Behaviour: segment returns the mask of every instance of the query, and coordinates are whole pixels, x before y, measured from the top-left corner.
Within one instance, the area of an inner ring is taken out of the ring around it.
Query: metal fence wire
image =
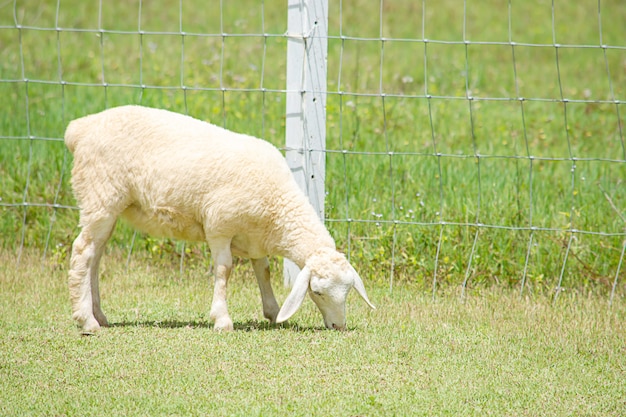
[[[340,245],[364,276],[385,277],[391,289],[398,279],[417,280],[435,293],[442,283],[459,284],[462,296],[475,285],[495,282],[527,288],[553,288],[555,300],[566,287],[595,286],[606,289],[611,303],[624,285],[622,265],[626,248],[624,107],[626,92],[625,4],[619,0],[570,2],[433,1],[293,0],[288,2],[242,1],[42,1],[37,7],[26,1],[0,2],[0,209],[1,247],[15,251],[17,264],[26,248],[43,249],[43,260],[68,248],[76,231],[77,212],[69,184],[71,159],[62,142],[64,128],[71,119],[118,105],[133,103],[170,109],[269,140],[284,150],[302,184]],[[121,230],[116,242],[136,253],[138,235]],[[182,270],[187,249],[179,243]]]

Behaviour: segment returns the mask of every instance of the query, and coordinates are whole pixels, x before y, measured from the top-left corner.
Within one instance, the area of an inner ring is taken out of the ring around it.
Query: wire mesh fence
[[[307,150],[325,153],[325,220],[336,240],[365,278],[387,281],[392,288],[398,280],[412,280],[435,292],[443,285],[458,285],[463,295],[477,286],[498,283],[517,287],[522,291],[550,288],[557,298],[563,289],[589,287],[607,291],[611,301],[624,291],[625,207],[626,149],[624,142],[624,98],[626,94],[626,48],[623,25],[626,20],[626,5],[619,1],[550,2],[360,1],[330,2],[328,10],[328,66],[326,96],[326,148]],[[45,259],[64,254],[76,233],[77,214],[69,185],[70,158],[62,142],[64,128],[71,119],[128,102],[170,109],[269,140],[284,150],[288,32],[286,5],[279,2],[157,1],[112,2],[45,1],[38,7],[18,1],[0,3],[0,95],[4,99],[0,120],[0,198],[2,246],[18,255],[29,248],[43,249]],[[194,247],[152,241],[120,226],[113,245],[141,250],[181,252],[181,266],[194,255]]]

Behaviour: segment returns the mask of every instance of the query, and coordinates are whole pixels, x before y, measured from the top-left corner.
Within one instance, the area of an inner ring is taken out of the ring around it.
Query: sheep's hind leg
[[[271,286],[269,263],[267,258],[262,258],[258,259],[251,259],[252,263],[261,294],[262,300],[264,317],[268,319],[272,324],[276,322],[276,318],[280,310]]]
[[[100,299],[98,281],[98,267],[106,242],[112,233],[116,220],[113,216],[83,223],[84,227],[73,243],[68,282],[72,307],[72,316],[78,323],[84,333],[92,333],[107,325],[107,320],[100,307]]]
[[[231,331],[234,329],[232,321],[228,314],[226,299],[227,282],[232,268],[232,255],[230,249],[230,240],[219,241],[217,242],[209,242],[214,264],[215,274],[214,293],[211,307],[210,316],[214,321],[214,329],[218,331]]]
[[[106,240],[107,242],[111,234],[109,233],[105,240],[96,250],[94,261],[95,268],[92,271],[90,275],[92,299],[93,313],[96,320],[101,326],[108,327],[108,321],[101,308],[99,285],[99,267],[101,258],[104,251]]]

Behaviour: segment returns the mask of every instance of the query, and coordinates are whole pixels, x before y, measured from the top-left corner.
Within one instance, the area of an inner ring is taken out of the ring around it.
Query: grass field
[[[283,145],[285,136],[286,2],[242,0],[236,2],[166,1],[0,1],[0,415],[398,415],[621,416],[626,409],[625,276],[622,261],[626,218],[626,43],[626,2],[620,0],[555,2],[535,0],[521,2],[485,1],[330,1],[327,115],[326,223],[361,275],[377,310],[371,311],[355,296],[349,297],[348,333],[323,331],[321,315],[309,300],[286,326],[270,327],[262,318],[260,298],[248,264],[238,262],[229,291],[229,309],[237,330],[231,334],[215,334],[208,319],[210,257],[205,246],[137,236],[120,222],[107,252],[102,280],[103,307],[113,325],[95,337],[81,338],[71,320],[66,280],[70,244],[77,234],[78,215],[69,185],[71,159],[62,142],[64,128],[71,119],[117,105],[135,103],[178,111]],[[275,283],[280,283],[280,260],[273,260]],[[287,290],[276,284],[277,296],[283,301]],[[612,307],[607,301],[616,282]]]
[[[626,81],[623,21],[626,17],[626,5],[616,0],[602,2],[600,12],[595,2],[557,4],[553,14],[549,2],[536,0],[510,6],[502,2],[467,3],[466,14],[456,1],[432,3],[405,1],[377,3],[357,0],[330,4],[327,124],[327,188],[326,217],[334,237],[363,273],[374,280],[405,279],[430,289],[433,284],[482,286],[497,283],[540,290],[576,286],[611,288],[621,258],[626,197],[622,181],[626,175],[623,104]],[[63,2],[41,1],[36,6],[18,1],[0,4],[0,96],[4,97],[0,117],[0,246],[16,253],[25,247],[46,248],[47,254],[66,250],[76,233],[77,212],[59,207],[75,205],[68,183],[71,159],[60,140],[68,120],[115,105],[137,103],[171,109],[267,139],[280,146],[284,143],[286,16],[283,3],[250,2],[249,8],[225,2],[221,9],[208,8],[201,2],[145,2],[126,2]],[[113,238],[117,246],[130,242],[132,233],[122,225]],[[136,246],[153,248],[153,242],[139,235]],[[610,48],[578,48],[571,45],[602,45]],[[158,248],[177,247],[169,242],[156,242]],[[220,36],[224,34],[264,34],[268,36]],[[488,43],[516,41],[518,46]],[[383,36],[387,41],[366,40]]]
[[[483,286],[497,283],[539,290],[578,286],[612,288],[623,248],[626,164],[625,123],[626,50],[623,41],[626,5],[618,0],[592,2],[555,4],[539,0],[509,5],[504,2],[468,2],[465,9],[453,1],[426,3],[409,1],[373,2],[353,0],[330,4],[327,119],[327,188],[326,217],[334,237],[363,273],[374,280],[405,279],[429,288],[436,284]],[[226,2],[216,9],[197,1],[171,2],[63,2],[42,1],[36,6],[18,1],[0,4],[0,94],[4,111],[0,112],[0,230],[4,231],[0,246],[17,253],[22,247],[47,248],[47,254],[68,247],[76,233],[77,212],[57,207],[74,206],[69,184],[71,159],[60,140],[68,120],[115,105],[137,103],[171,109],[270,140],[279,146],[284,144],[286,15],[282,2],[250,2],[248,7]],[[133,234],[122,225],[113,238],[117,246],[127,245]],[[140,235],[137,247],[155,247]],[[167,241],[157,247],[176,247]]]
[[[447,294],[434,301],[409,283],[396,286],[392,294],[379,286],[368,290],[378,309],[371,312],[355,294],[349,297],[348,332],[324,331],[321,316],[310,299],[287,325],[272,328],[263,320],[259,293],[249,265],[237,267],[231,282],[229,303],[236,331],[231,334],[214,333],[207,318],[211,290],[205,272],[198,269],[179,277],[175,268],[157,267],[149,263],[135,263],[128,272],[122,256],[108,256],[102,281],[103,305],[112,325],[94,337],[81,337],[71,320],[64,271],[42,268],[37,257],[24,260],[27,266],[15,271],[3,259],[0,268],[0,415],[237,415],[246,416],[295,415],[376,416],[408,415],[621,416],[626,406],[626,353],[623,302],[608,310],[606,299],[574,292],[563,294],[557,306],[544,296],[520,298],[518,292],[493,288],[459,302],[456,294]],[[278,286],[277,297],[284,299],[286,290]]]

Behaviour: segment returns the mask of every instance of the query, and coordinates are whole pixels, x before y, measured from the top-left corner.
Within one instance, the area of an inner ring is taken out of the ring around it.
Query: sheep
[[[214,264],[214,292],[210,312],[216,330],[233,331],[233,323],[227,311],[226,290],[234,256],[250,258],[260,291],[264,316],[272,323],[283,323],[297,311],[308,293],[321,312],[326,328],[341,330],[346,328],[345,298],[353,287],[371,309],[375,308],[369,300],[362,280],[343,254],[338,252],[333,239],[296,183],[284,158],[278,149],[264,140],[230,131],[179,113],[128,104],[73,120],[65,131],[65,144],[74,157],[71,185],[80,210],[80,232],[73,244],[68,278],[73,318],[87,335],[109,325],[100,305],[98,265],[119,216],[136,228],[151,235],[191,241],[207,241]],[[291,260],[301,268],[281,309],[271,287],[268,258],[272,255],[279,255]]]

